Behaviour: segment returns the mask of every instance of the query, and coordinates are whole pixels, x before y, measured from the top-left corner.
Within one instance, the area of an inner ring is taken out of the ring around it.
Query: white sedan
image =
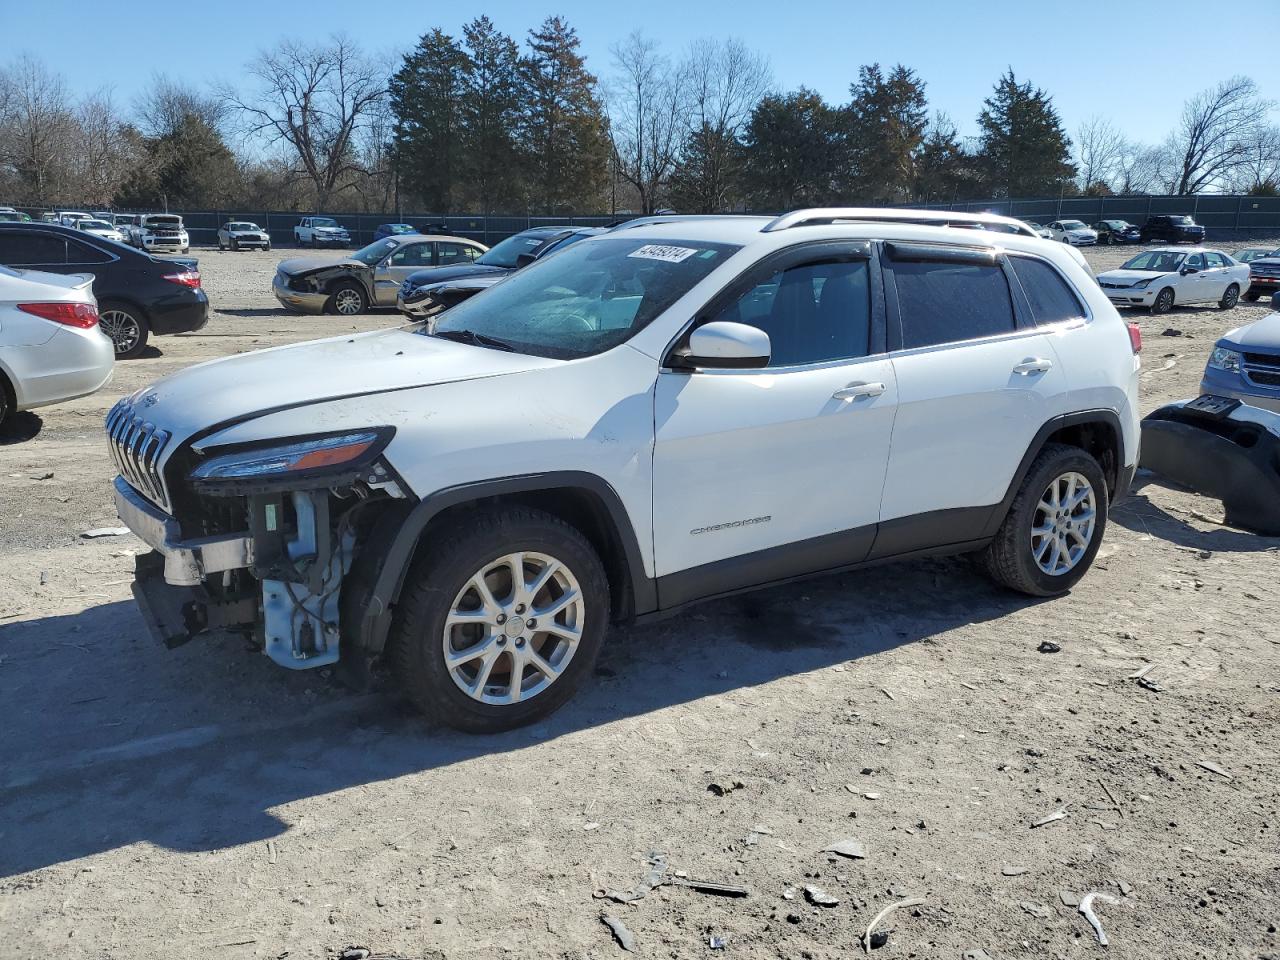
[[[1156,314],[1168,312],[1175,304],[1216,303],[1223,309],[1233,308],[1250,286],[1250,267],[1239,263],[1221,251],[1202,248],[1168,248],[1148,249],[1133,257],[1118,269],[1098,274],[1097,279],[1104,292],[1116,307],[1146,307]]]
[[[98,219],[80,219],[75,224],[74,228],[101,238],[122,243],[124,242],[124,235],[111,223]]]
[[[1048,229],[1050,238],[1076,246],[1097,244],[1098,233],[1079,220],[1069,220],[1057,220],[1049,224]]]
[[[94,393],[111,379],[115,352],[111,340],[100,331],[97,305],[90,288],[94,277],[85,274],[61,275],[0,267],[0,423],[13,413]]]

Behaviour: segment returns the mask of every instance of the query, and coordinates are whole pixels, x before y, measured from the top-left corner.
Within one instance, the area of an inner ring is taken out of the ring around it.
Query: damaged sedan
[[[279,302],[289,310],[306,313],[333,313],[346,316],[360,315],[372,307],[393,307],[401,285],[410,274],[421,269],[463,259],[469,262],[478,259],[489,249],[478,242],[459,237],[415,234],[384,238],[346,256],[290,258],[279,263],[273,282],[273,292]]]

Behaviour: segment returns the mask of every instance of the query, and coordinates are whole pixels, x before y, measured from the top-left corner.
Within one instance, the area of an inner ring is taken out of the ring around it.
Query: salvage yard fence
[[[917,209],[996,213],[1045,224],[1059,219],[1078,219],[1090,224],[1105,219],[1121,219],[1140,224],[1150,215],[1185,213],[1206,227],[1209,238],[1245,237],[1252,235],[1280,236],[1280,197],[1232,195],[1164,196],[1139,195],[1107,197],[1062,197],[924,203],[905,205]],[[428,213],[390,214],[340,213],[330,215],[350,232],[354,246],[370,243],[380,223],[403,222],[424,230],[431,228],[472,239],[490,246],[520,231],[537,226],[553,225],[603,227],[637,215],[630,213],[575,215],[548,217],[516,215],[439,215]],[[144,213],[172,212],[182,216],[194,245],[214,245],[220,224],[234,219],[255,222],[269,233],[273,244],[285,245],[293,242],[293,229],[306,214],[292,211],[238,210],[202,211],[174,210],[131,210]],[[19,207],[35,218],[49,208]],[[88,206],[59,208],[91,211]]]

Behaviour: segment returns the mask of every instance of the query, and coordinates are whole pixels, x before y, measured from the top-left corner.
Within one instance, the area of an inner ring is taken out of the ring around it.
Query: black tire
[[[239,241],[234,238],[233,237],[230,242],[230,250],[238,252],[240,249]]]
[[[223,252],[226,248],[220,237],[218,240],[218,249]]]
[[[1031,465],[995,538],[983,553],[983,561],[989,575],[999,584],[1028,595],[1044,597],[1066,593],[1082,578],[1092,564],[1104,536],[1109,512],[1109,496],[1102,470],[1096,459],[1082,448],[1052,442],[1043,448]],[[1033,553],[1031,533],[1042,497],[1055,479],[1069,473],[1081,474],[1093,489],[1095,498],[1095,522],[1091,538],[1085,551],[1071,569],[1056,575],[1041,569]]]
[[[1239,301],[1240,294],[1238,284],[1232,283],[1226,290],[1222,298],[1218,303],[1218,307],[1223,310],[1233,309]]]
[[[355,281],[347,280],[335,284],[331,289],[331,294],[325,306],[326,312],[346,316],[354,316],[365,313],[369,307],[368,298],[365,291],[361,285]],[[354,301],[357,305],[355,309],[350,309],[345,305]]]
[[[387,655],[388,665],[410,702],[433,719],[468,733],[498,733],[543,719],[563,705],[592,672],[607,629],[610,606],[609,586],[600,558],[580,531],[551,514],[525,507],[502,507],[460,518],[431,536],[429,545],[413,563],[392,622]],[[462,690],[444,662],[445,621],[455,600],[475,574],[505,555],[519,551],[545,554],[566,567],[577,581],[584,600],[584,618],[577,647],[559,677],[527,700],[509,704],[485,704]]]
[[[14,412],[14,395],[10,384],[4,374],[0,373],[0,426],[2,426]]]
[[[107,301],[99,305],[100,322],[104,332],[112,339],[117,360],[133,359],[140,355],[146,347],[149,337],[149,326],[141,311],[132,305],[115,301]]]
[[[271,246],[270,242],[267,242],[264,247],[263,246],[264,251],[269,252],[271,250]]]
[[[1160,290],[1152,304],[1150,311],[1153,315],[1164,314],[1170,312],[1174,304],[1174,291],[1167,287]]]
[[[1253,291],[1248,291],[1243,295],[1243,299],[1248,302],[1257,302],[1260,298],[1261,295],[1257,292]]]

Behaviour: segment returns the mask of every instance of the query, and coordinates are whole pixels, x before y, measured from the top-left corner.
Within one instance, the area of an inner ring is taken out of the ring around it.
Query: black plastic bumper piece
[[[1230,417],[1231,411],[1240,405],[1224,398],[1202,398],[1188,405],[1175,404],[1158,409],[1143,420],[1140,463],[1144,468],[1223,502],[1227,523],[1271,536],[1280,536],[1280,439],[1259,424]]]
[[[164,580],[164,556],[157,551],[135,557],[135,579],[131,589],[146,626],[154,638],[170,649],[183,645],[206,631],[226,628],[239,629],[251,628],[258,617],[258,607],[255,597],[245,597],[229,601],[212,601],[202,587],[173,586]]]

